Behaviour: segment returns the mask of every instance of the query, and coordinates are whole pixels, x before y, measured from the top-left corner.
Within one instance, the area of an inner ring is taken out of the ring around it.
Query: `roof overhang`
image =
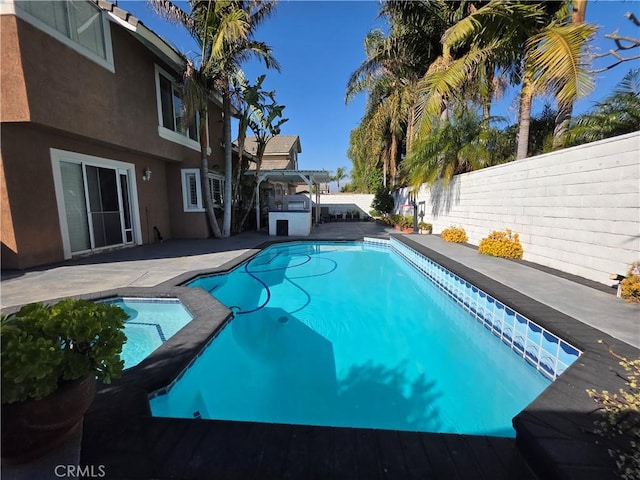
[[[180,74],[185,68],[186,62],[186,58],[174,47],[152,30],[145,26],[138,18],[114,4],[105,0],[93,0],[99,8],[105,11],[109,19],[127,30],[139,41],[169,66]],[[216,92],[210,92],[209,99],[215,104],[222,108],[222,97]],[[238,114],[232,106],[232,114],[237,115]]]

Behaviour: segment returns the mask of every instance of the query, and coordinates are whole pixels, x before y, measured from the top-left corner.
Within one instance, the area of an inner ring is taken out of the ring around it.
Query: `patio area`
[[[359,429],[150,418],[143,410],[148,385],[161,384],[179,371],[185,358],[196,353],[217,326],[211,325],[194,335],[171,367],[171,359],[154,371],[131,371],[108,387],[102,387],[85,422],[84,436],[75,438],[63,452],[32,464],[15,467],[2,466],[2,474],[14,478],[55,478],[53,469],[59,464],[106,465],[107,478],[454,478],[537,478],[523,458],[535,464],[542,478],[599,478],[612,467],[607,455],[595,448],[593,435],[584,433],[590,401],[584,393],[584,386],[614,385],[610,377],[616,364],[596,340],[604,337],[619,353],[638,356],[640,343],[640,308],[620,301],[603,286],[596,288],[588,282],[523,263],[482,256],[467,246],[445,243],[438,236],[401,235],[402,241],[540,322],[549,325],[585,350],[582,358],[518,417],[518,439]],[[174,241],[106,253],[35,270],[2,273],[2,304],[4,311],[28,302],[106,291],[137,291],[155,286],[160,292],[177,283],[171,280],[199,270],[226,270],[255,252],[256,248],[270,239],[264,234],[248,233],[221,240]],[[366,236],[384,236],[394,232],[373,222],[344,222],[318,225],[306,239],[356,240]],[[579,400],[567,395],[568,388]]]

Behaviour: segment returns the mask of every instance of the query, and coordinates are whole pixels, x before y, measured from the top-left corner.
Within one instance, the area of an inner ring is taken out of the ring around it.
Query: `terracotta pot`
[[[40,457],[52,451],[61,446],[82,427],[83,419],[86,412],[94,399],[96,390],[96,377],[92,374],[85,378],[65,383],[52,394],[42,399],[26,401],[2,405],[1,452],[3,459],[11,463],[23,463]]]

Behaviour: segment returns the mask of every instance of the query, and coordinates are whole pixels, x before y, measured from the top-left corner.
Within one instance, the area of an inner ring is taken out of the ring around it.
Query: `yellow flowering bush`
[[[601,419],[596,420],[594,424],[596,433],[611,438],[616,438],[616,448],[609,449],[609,455],[615,459],[620,477],[625,480],[640,480],[640,359],[630,360],[615,353],[609,348],[610,353],[621,361],[619,363],[626,371],[628,390],[620,389],[618,393],[611,393],[607,391],[597,392],[593,389],[586,389],[587,394],[598,404],[603,415]]]
[[[442,239],[448,242],[459,243],[463,243],[467,242],[468,238],[465,231],[462,227],[456,227],[452,226],[441,231],[441,237]]]
[[[631,302],[636,302],[640,303],[640,262],[634,262],[628,270],[626,278],[620,282],[621,286],[621,297]]]
[[[494,231],[487,237],[482,239],[478,247],[478,252],[482,254],[492,255],[493,256],[512,259],[521,259],[523,255],[523,249],[520,243],[518,233],[513,233],[509,228],[504,231]]]

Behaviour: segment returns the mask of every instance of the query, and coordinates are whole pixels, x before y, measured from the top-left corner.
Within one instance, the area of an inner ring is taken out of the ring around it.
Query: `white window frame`
[[[205,212],[204,199],[201,181],[200,169],[194,168],[181,169],[181,177],[183,204],[183,208],[184,212]],[[224,195],[224,175],[218,174],[219,173],[208,172],[207,177],[207,181],[215,180],[220,182],[220,194],[221,202],[217,202],[215,197],[211,198],[214,208],[222,208],[222,206]],[[189,183],[188,182],[188,176],[194,175],[196,184],[196,204],[191,203]],[[211,189],[212,197],[213,195],[213,189]]]
[[[11,12],[9,8],[3,9],[2,13],[14,13],[19,18],[51,36],[80,54],[114,74],[115,69],[110,29],[110,22],[102,9],[98,9],[103,27],[103,34],[106,59],[101,57],[76,41],[72,39],[23,10],[16,4],[12,2],[13,11]]]
[[[215,173],[209,172],[207,176],[208,180],[220,181],[220,195],[221,201],[217,202],[215,197],[213,194],[213,189],[211,189],[212,199],[211,198],[214,208],[222,208],[224,201],[224,192],[225,180],[224,175]]]
[[[73,255],[82,252],[71,252],[71,245],[69,237],[65,203],[64,200],[64,192],[60,167],[60,162],[80,163],[100,167],[104,167],[123,170],[127,170],[128,175],[131,180],[129,185],[130,191],[131,224],[133,233],[133,244],[142,245],[142,233],[140,218],[137,188],[135,179],[136,172],[134,164],[73,152],[50,148],[50,153],[53,175],[54,184],[64,255],[64,259],[71,259]],[[113,246],[99,247],[91,251],[95,252],[112,248]]]
[[[199,152],[201,150],[199,141],[193,140],[189,136],[167,128],[163,126],[162,106],[161,97],[160,74],[172,82],[172,87],[174,86],[176,81],[175,77],[156,64],[155,67],[155,75],[156,93],[158,120],[158,133],[161,138],[177,143]],[[206,126],[205,130],[207,138],[207,145],[209,145],[208,118],[199,120],[205,122]],[[211,148],[207,147],[207,154],[211,154]],[[199,138],[200,132],[199,127],[197,130],[197,135]]]
[[[185,169],[181,169],[181,177],[183,204],[183,208],[184,212],[204,212],[205,210],[203,206],[203,199],[201,183],[200,169],[194,168],[187,168]],[[190,191],[188,179],[189,175],[195,175],[196,185],[196,196],[197,200],[195,205],[191,203],[190,195]]]

